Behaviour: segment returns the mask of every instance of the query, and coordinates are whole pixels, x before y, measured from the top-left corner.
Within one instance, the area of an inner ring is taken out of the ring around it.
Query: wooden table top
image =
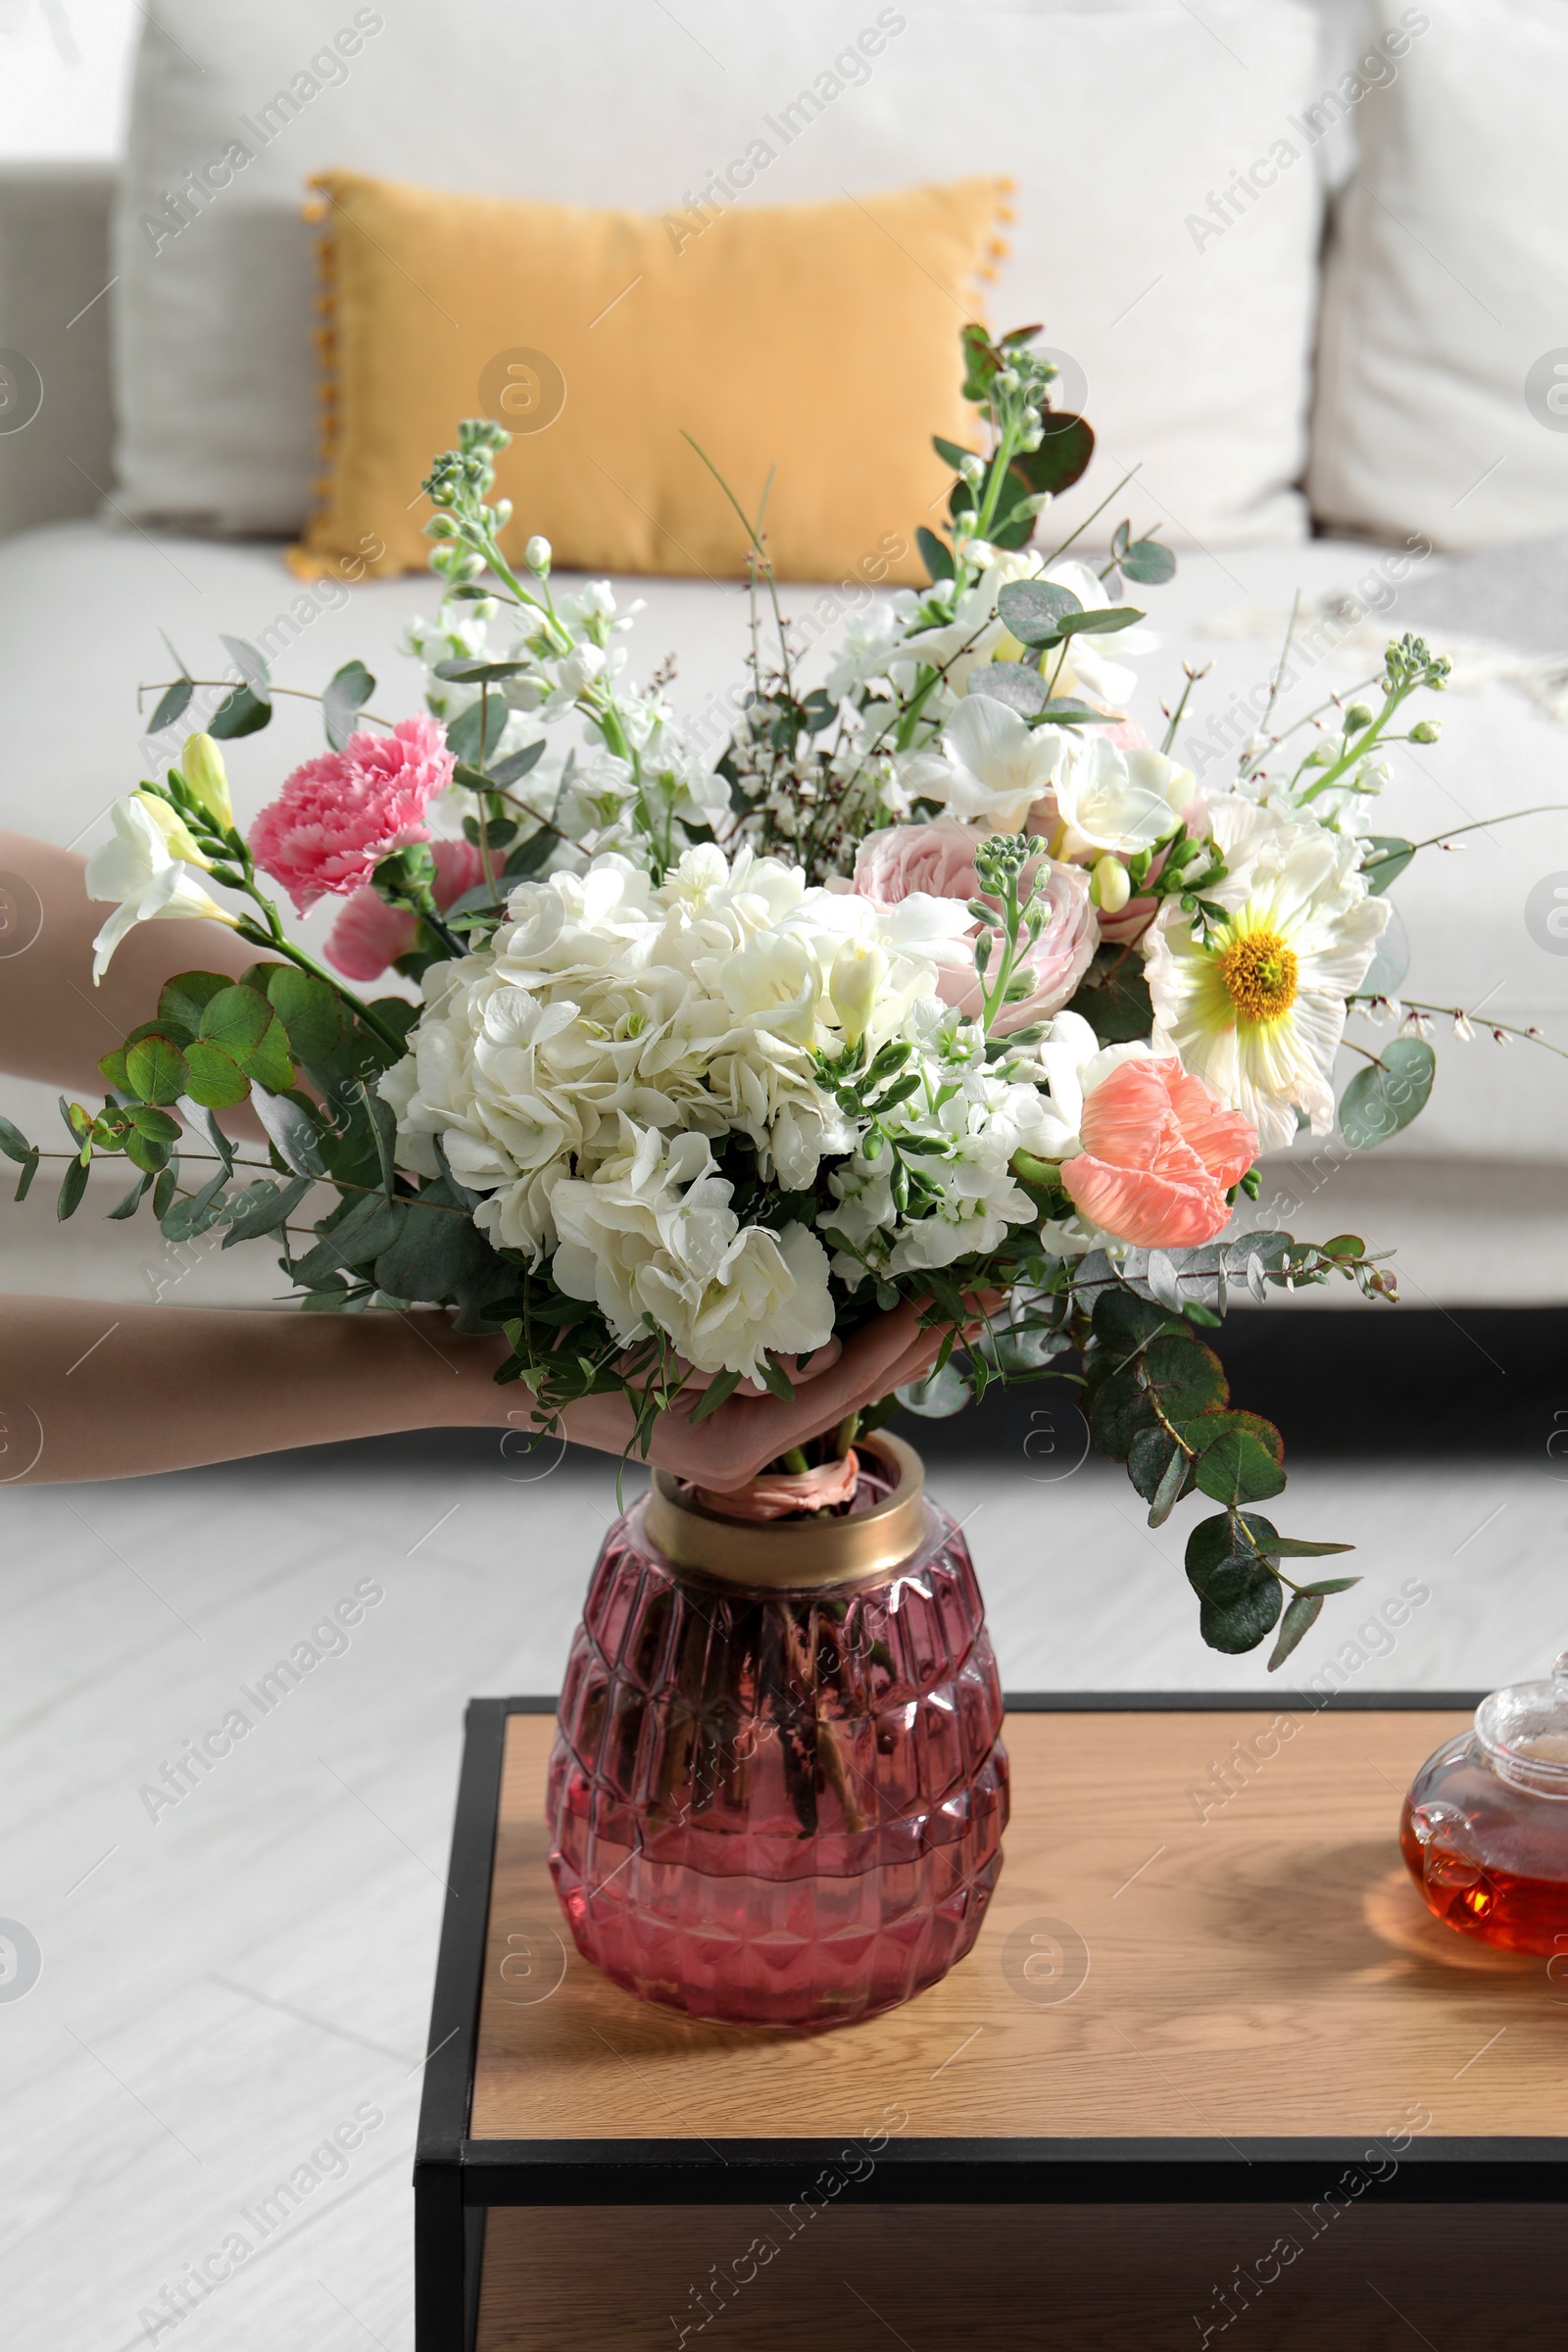
[[[1568,1982],[1553,1983],[1544,1962],[1473,1944],[1430,1916],[1404,1870],[1396,1839],[1401,1794],[1424,1756],[1467,1720],[1448,1711],[1298,1712],[1015,1712],[1006,1721],[1014,1795],[1001,1883],[974,1951],[938,1986],[880,2020],[803,2039],[699,2023],[633,1998],[602,1978],[572,1948],[549,1880],[541,1804],[554,1722],[537,1714],[509,1717],[470,2122],[474,2140],[815,2138],[895,2131],[904,2142],[924,2137],[1223,2137],[1560,2134],[1568,2113]]]

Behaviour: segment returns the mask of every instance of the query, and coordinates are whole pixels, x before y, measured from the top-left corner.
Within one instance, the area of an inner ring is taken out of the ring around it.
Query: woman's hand
[[[927,1373],[939,1349],[943,1333],[920,1327],[914,1305],[906,1303],[866,1325],[836,1351],[825,1349],[795,1377],[795,1398],[788,1403],[768,1394],[733,1395],[714,1413],[694,1426],[691,1417],[701,1399],[696,1396],[661,1415],[654,1425],[649,1456],[653,1464],[713,1491],[730,1492],[746,1484],[781,1453],[836,1427],[848,1415]],[[583,1398],[563,1411],[561,1429],[575,1443],[620,1454],[631,1445],[634,1425],[629,1400],[618,1395]]]

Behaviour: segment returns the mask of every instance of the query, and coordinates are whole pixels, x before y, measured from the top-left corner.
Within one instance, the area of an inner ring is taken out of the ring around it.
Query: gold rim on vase
[[[674,1569],[700,1572],[722,1582],[776,1591],[810,1591],[882,1577],[915,1552],[924,1538],[927,1518],[922,1461],[911,1446],[888,1432],[877,1432],[860,1442],[858,1451],[879,1455],[897,1478],[892,1491],[870,1509],[838,1517],[762,1522],[729,1518],[696,1501],[669,1472],[656,1470],[646,1508],[646,1534]]]

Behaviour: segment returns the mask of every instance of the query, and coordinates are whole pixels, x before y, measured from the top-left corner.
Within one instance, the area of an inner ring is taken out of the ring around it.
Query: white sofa
[[[204,0],[156,0],[143,37],[125,169],[0,171],[0,345],[38,370],[43,408],[0,448],[0,822],[85,847],[152,755],[136,724],[136,686],[168,674],[162,628],[192,662],[217,660],[220,630],[268,644],[282,681],[314,686],[358,654],[407,708],[417,694],[401,628],[435,600],[425,579],[306,590],[281,562],[309,476],[308,251],[296,209],[303,176],[331,162],[452,184],[659,209],[686,198],[792,90],[817,89],[817,115],[744,201],[773,201],[987,169],[1018,177],[1020,221],[992,314],[999,326],[1037,317],[1086,384],[1103,466],[1143,466],[1125,505],[1180,550],[1177,581],[1148,598],[1163,650],[1144,660],[1135,712],[1153,722],[1187,659],[1211,664],[1185,744],[1209,782],[1250,726],[1298,590],[1308,655],[1298,702],[1367,677],[1387,634],[1422,627],[1457,663],[1441,745],[1397,754],[1384,829],[1415,838],[1568,794],[1568,444],[1550,401],[1553,322],[1568,315],[1568,204],[1531,141],[1568,97],[1568,32],[1555,0],[1429,0],[1426,9],[1215,0],[1199,16],[1175,0],[889,9],[823,0],[761,13],[747,0],[689,0],[676,18],[640,0],[585,0],[571,12],[479,0],[457,21],[414,0],[353,13],[329,0],[280,0],[263,16]],[[1273,1165],[1270,1196],[1306,1235],[1355,1230],[1398,1248],[1408,1295],[1444,1302],[1568,1298],[1568,1062],[1480,1040],[1440,1042],[1440,1081],[1424,1118],[1375,1156],[1310,1145]],[[1406,993],[1568,1038],[1568,959],[1525,921],[1530,890],[1568,863],[1568,815],[1469,834],[1467,854],[1420,858],[1396,896],[1413,949]],[[147,1296],[172,1270],[145,1232],[83,1218],[59,1235],[43,1194],[0,1218],[0,1286]],[[677,649],[680,699],[697,705],[736,681],[744,649],[738,589],[649,578],[620,584],[647,602],[633,641],[646,667]],[[315,82],[240,174],[162,240],[146,226],[239,119],[299,79]],[[249,814],[317,737],[299,705],[232,752],[237,803]],[[270,1296],[268,1253],[239,1251],[177,1269],[189,1298]],[[787,599],[824,649],[841,594],[803,583]],[[1446,213],[1454,141],[1465,137],[1479,233]],[[1531,172],[1544,184],[1519,246],[1561,224],[1522,269],[1497,207],[1533,205]],[[0,1102],[24,1127],[55,1120],[45,1092],[6,1081]],[[1067,528],[1113,480],[1102,469],[1062,511]],[[885,37],[863,75],[843,63],[875,23]],[[1305,484],[1335,531],[1312,537]],[[333,41],[358,24],[351,63]]]

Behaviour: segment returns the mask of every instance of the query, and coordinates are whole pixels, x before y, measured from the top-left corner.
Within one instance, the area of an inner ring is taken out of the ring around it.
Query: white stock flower
[[[989,695],[966,696],[944,724],[941,755],[924,751],[905,760],[900,775],[909,797],[940,802],[961,820],[984,819],[1004,831],[1021,829],[1033,804],[1047,796],[1067,749],[1066,732],[1052,725],[1031,730],[1018,714]]]
[[[1071,745],[1053,787],[1058,817],[1068,830],[1055,855],[1072,858],[1091,848],[1129,857],[1150,849],[1173,832],[1198,787],[1192,771],[1152,749],[1119,750],[1096,730],[1086,730],[1086,738]]]
[[[1202,939],[1169,900],[1145,942],[1148,981],[1158,1026],[1188,1071],[1203,1078],[1223,1102],[1254,1121],[1262,1150],[1281,1149],[1297,1134],[1297,1107],[1307,1114],[1313,1134],[1328,1134],[1334,1121],[1332,1067],[1345,1026],[1348,997],[1363,982],[1390,912],[1386,899],[1369,897],[1355,840],[1229,795],[1211,807],[1213,837],[1226,858],[1229,873],[1203,894],[1227,910],[1228,919]]]
[[[98,986],[119,944],[136,924],[146,920],[207,918],[237,927],[239,918],[220,906],[192,875],[170,846],[172,834],[185,842],[187,856],[195,848],[172,809],[166,813],[173,821],[170,826],[139,793],[117,801],[110,811],[116,834],[88,859],[85,876],[86,895],[92,900],[118,903],[94,939],[93,983]]]

